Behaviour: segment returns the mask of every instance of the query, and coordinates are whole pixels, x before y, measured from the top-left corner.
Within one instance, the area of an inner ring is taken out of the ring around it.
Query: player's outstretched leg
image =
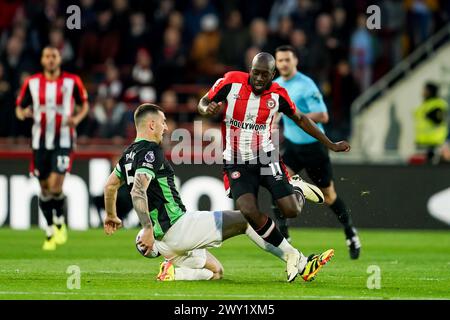
[[[294,190],[301,203],[305,203],[305,199],[310,201],[314,203],[324,203],[324,196],[321,190],[316,186],[308,183],[301,179],[299,175],[293,175],[291,178],[290,183],[294,188]],[[291,242],[289,234],[288,225],[288,219],[284,216],[275,203],[274,200],[272,204],[272,209],[274,213],[275,218],[280,231],[287,240]]]
[[[307,257],[304,256],[301,252],[297,251],[298,255],[287,254],[278,248],[266,242],[255,232],[251,226],[247,226],[246,235],[256,244],[262,249],[271,253],[287,263],[287,265],[289,264],[291,268],[297,268],[297,273],[306,281],[311,281],[319,271],[323,265],[324,265],[333,257],[334,253],[334,249],[328,249],[323,253],[319,255],[312,254]],[[288,282],[293,281],[297,275],[290,279],[288,274]],[[299,257],[297,263],[295,260],[296,256]],[[292,274],[296,272],[291,272]]]
[[[287,280],[290,282],[294,280],[298,274],[306,274],[310,271],[305,271],[309,262],[314,255],[311,255],[309,259],[296,249],[289,244],[285,238],[283,245],[276,246],[268,242],[255,231],[239,211],[223,211],[223,240],[225,240],[236,235],[244,233],[257,245],[262,249],[274,255],[286,263]],[[307,270],[315,270],[310,265]]]
[[[259,211],[256,200],[256,198],[251,192],[240,196],[237,200],[237,205],[242,214],[258,235],[266,242],[282,251],[286,262],[287,280],[289,282],[293,281],[298,274],[299,270],[299,265],[306,262],[306,258],[285,239],[276,226],[273,220],[267,215]],[[290,206],[291,202],[285,201],[287,210],[292,213],[298,214],[299,209],[298,206]]]
[[[334,255],[334,251],[333,249],[329,249],[319,255],[315,255],[313,254],[308,257],[308,261],[304,268],[300,273],[301,277],[306,281],[310,281],[314,280],[316,275],[325,264],[329,262]]]
[[[312,184],[306,182],[298,175],[293,175],[291,178],[289,182],[293,185],[294,189],[300,189],[303,194],[306,200],[308,200],[314,203],[324,203],[325,199],[324,195],[320,189],[320,188]]]
[[[291,239],[289,234],[288,219],[284,217],[274,201],[272,199],[272,209],[276,223],[281,233],[285,239],[289,242],[291,242]]]

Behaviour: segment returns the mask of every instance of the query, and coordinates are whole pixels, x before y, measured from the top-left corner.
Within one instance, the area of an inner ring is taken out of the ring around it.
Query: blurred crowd
[[[260,51],[273,52],[278,45],[291,44],[299,51],[299,70],[314,78],[321,90],[330,111],[329,135],[334,138],[346,138],[349,133],[350,105],[354,99],[419,45],[450,20],[450,0],[382,0],[378,1],[310,0],[179,0],[116,0],[106,1],[30,0],[18,1],[0,0],[0,136],[28,136],[30,132],[29,124],[16,122],[14,115],[15,98],[25,76],[40,71],[40,54],[43,47],[49,44],[60,49],[63,61],[63,69],[80,75],[88,90],[91,107],[90,114],[77,130],[81,139],[102,138],[126,139],[133,136],[132,111],[139,102],[155,102],[161,104],[169,115],[169,128],[188,126],[196,119],[196,103],[215,80],[230,70],[247,70],[253,56]],[[381,30],[368,30],[366,26],[366,8],[373,3],[381,8]],[[81,30],[66,28],[67,7],[74,4],[81,8]]]

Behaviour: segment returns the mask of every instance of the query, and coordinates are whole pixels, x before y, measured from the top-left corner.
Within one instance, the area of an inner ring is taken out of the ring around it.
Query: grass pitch
[[[161,258],[147,259],[140,256],[133,245],[138,229],[122,230],[108,238],[101,229],[84,232],[69,231],[69,242],[53,252],[44,252],[40,249],[45,235],[42,230],[18,231],[0,228],[0,299],[156,299],[177,300],[200,299],[240,300],[265,299],[275,300],[302,299],[450,299],[450,237],[448,231],[360,230],[360,235],[363,246],[360,260],[350,260],[342,231],[335,229],[312,229],[292,230],[293,244],[307,255],[332,247],[336,250],[334,258],[320,271],[315,281],[307,283],[298,277],[292,284],[285,281],[284,263],[255,246],[245,235],[224,242],[221,248],[211,250],[224,265],[225,275],[221,281],[169,282],[160,283],[155,280]],[[77,266],[81,272],[79,289],[68,289],[67,282],[74,284],[70,266]],[[376,271],[380,271],[380,289],[376,288]]]

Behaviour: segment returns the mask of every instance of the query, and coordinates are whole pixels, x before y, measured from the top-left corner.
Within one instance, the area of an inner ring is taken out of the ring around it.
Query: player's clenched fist
[[[340,141],[335,143],[334,143],[331,149],[335,152],[346,152],[350,151],[351,148],[349,143],[346,141]]]
[[[27,118],[32,118],[33,116],[33,110],[32,112],[31,108],[23,108],[17,107],[16,110],[16,115],[18,119],[22,121],[26,119]]]
[[[111,235],[112,234],[118,229],[122,226],[122,221],[117,216],[113,217],[107,215],[104,222],[104,230],[107,235]]]
[[[221,102],[217,103],[213,101],[209,103],[205,111],[206,114],[211,116],[217,114],[223,105],[223,102]]]

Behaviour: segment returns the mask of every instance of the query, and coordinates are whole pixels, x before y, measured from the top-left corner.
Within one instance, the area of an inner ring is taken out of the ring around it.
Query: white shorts
[[[219,247],[222,243],[222,211],[198,211],[196,212],[187,212],[181,217],[176,222],[166,233],[160,241],[156,240],[155,245],[159,252],[167,259],[171,260],[174,265],[190,268],[203,268],[206,262],[206,248]]]

